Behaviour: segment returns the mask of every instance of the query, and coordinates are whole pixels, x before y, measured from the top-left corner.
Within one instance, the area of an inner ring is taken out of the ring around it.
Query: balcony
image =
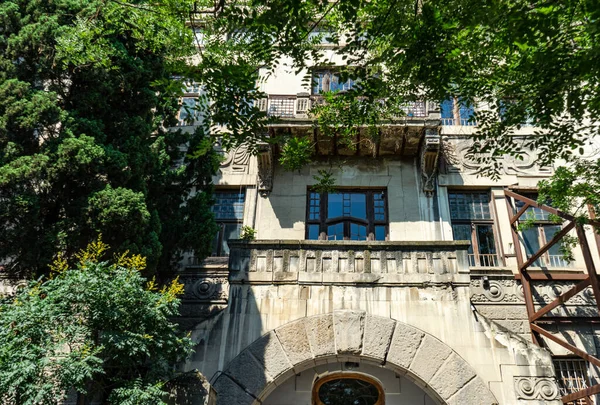
[[[388,241],[382,242],[283,240],[260,240],[247,242],[237,240],[229,242],[230,250],[229,267],[231,283],[282,284],[337,284],[418,285],[444,283],[469,283],[469,274],[467,252],[469,245],[468,241],[432,241],[422,242]]]
[[[311,96],[307,94],[289,95],[271,95],[258,101],[257,105],[260,110],[266,112],[269,117],[276,117],[285,120],[305,120],[309,119],[309,111],[313,105],[325,103],[323,97],[319,96]],[[392,121],[431,120],[435,120],[435,125],[439,124],[439,108],[434,102],[418,101],[408,102],[399,108],[405,113],[392,117]]]

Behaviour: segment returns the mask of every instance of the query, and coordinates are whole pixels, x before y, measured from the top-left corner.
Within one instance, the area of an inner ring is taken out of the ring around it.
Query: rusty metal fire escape
[[[509,214],[513,244],[515,249],[519,272],[516,276],[522,283],[525,301],[533,343],[542,346],[541,336],[548,339],[565,348],[594,365],[600,367],[600,359],[576,347],[560,337],[548,331],[548,326],[594,324],[600,324],[600,283],[583,225],[572,216],[508,190],[504,191]],[[562,230],[530,257],[526,258],[522,250],[517,227],[517,222],[531,206],[561,217],[565,222]],[[586,267],[587,274],[577,274],[562,272],[529,272],[529,268],[553,246],[562,238],[573,229],[575,229]],[[598,312],[598,316],[588,317],[562,316],[549,316],[548,313],[587,288],[591,287]],[[537,310],[533,298],[532,282],[544,280],[571,281],[577,283],[574,287],[563,293],[550,303],[543,305]],[[562,401],[566,403],[583,400],[589,405],[593,404],[591,397],[596,394],[600,393],[600,383],[579,391],[563,396]],[[520,201],[524,204],[516,213],[511,199]],[[600,226],[592,211],[590,224]],[[596,241],[600,243],[600,236],[596,233]],[[600,244],[596,244],[600,250]]]

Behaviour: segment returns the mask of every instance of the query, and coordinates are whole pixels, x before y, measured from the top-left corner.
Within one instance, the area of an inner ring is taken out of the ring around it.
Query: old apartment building
[[[598,383],[597,360],[585,361],[584,356],[600,357],[600,332],[595,325],[599,311],[592,288],[597,288],[594,265],[599,267],[598,242],[590,228],[573,226],[567,217],[561,226],[549,220],[550,211],[536,206],[536,184],[553,173],[553,167],[539,166],[534,150],[522,160],[504,158],[499,180],[478,176],[479,164],[468,157],[469,137],[477,128],[472,111],[457,100],[421,100],[405,106],[405,115],[383,125],[381,139],[375,143],[358,140],[351,150],[316,132],[308,111],[325,90],[345,90],[354,84],[340,80],[334,69],[315,68],[296,75],[282,67],[260,86],[268,96],[259,107],[279,120],[269,128],[273,134],[311,134],[314,150],[310,164],[295,172],[285,171],[279,162],[281,145],[262,144],[254,157],[244,145],[226,152],[216,178],[215,216],[220,226],[212,257],[199,263],[192,255],[185,260],[181,277],[187,283],[181,319],[192,331],[197,350],[184,369],[198,369],[211,384],[210,400],[217,404],[307,405],[312,404],[443,404],[456,405],[596,403],[595,388],[582,392]],[[575,249],[575,261],[565,262],[556,245],[537,253],[565,226],[570,233],[586,239]],[[314,188],[320,169],[334,174],[335,191],[323,192]],[[536,218],[533,228],[517,231],[518,215]],[[238,240],[243,225],[256,230],[255,240]],[[525,124],[516,135],[532,135],[534,128]],[[191,102],[197,90],[191,89],[185,102]],[[311,74],[309,84],[301,79]]]

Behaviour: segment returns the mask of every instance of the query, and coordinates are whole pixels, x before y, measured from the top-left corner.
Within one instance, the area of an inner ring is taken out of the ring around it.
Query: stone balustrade
[[[229,267],[230,271],[230,283],[288,283],[349,284],[363,283],[419,285],[441,283],[469,283],[469,272],[467,258],[468,241],[461,241],[336,241],[274,240],[240,241],[229,241],[230,251]]]

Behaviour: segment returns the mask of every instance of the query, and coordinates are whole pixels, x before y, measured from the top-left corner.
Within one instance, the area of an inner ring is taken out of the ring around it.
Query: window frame
[[[322,86],[323,85],[319,86],[316,76],[319,73],[327,73],[331,74],[332,79],[334,75],[338,75],[338,85],[340,85],[339,77],[340,75],[340,71],[342,67],[313,67],[311,70],[311,88],[310,92],[311,96],[316,97],[322,97],[324,92],[343,92],[348,91],[355,87],[357,83],[355,79],[347,78],[349,79],[343,83],[349,87],[346,89],[342,88],[337,90],[331,90],[331,83],[330,85],[330,89],[326,91],[322,90]],[[321,90],[317,90],[320,86]]]
[[[555,234],[563,228],[564,220],[561,224],[550,221],[548,212],[535,207],[529,207],[521,216],[520,220],[527,220],[527,212],[534,212],[533,227],[524,231],[520,231],[519,234],[525,257],[529,257],[536,252],[528,253],[526,244],[524,232],[534,229],[537,233],[538,250],[549,242],[553,236],[547,237],[545,229],[553,227],[559,228]],[[550,250],[559,245],[554,245],[537,259],[531,266],[534,267],[559,269],[572,267],[572,263],[567,262],[563,259],[561,255],[551,255]],[[524,191],[514,190],[519,194],[532,200],[537,201],[538,195],[537,191],[528,190]],[[515,199],[514,202],[514,211],[511,215],[515,215],[524,204]],[[536,210],[542,213],[542,218],[537,218]],[[552,260],[551,256],[561,256]],[[553,264],[553,260],[557,260],[558,265]],[[550,206],[550,202],[546,205]]]
[[[445,126],[478,126],[477,121],[473,118],[477,107],[474,105],[468,105],[461,100],[460,98],[452,96],[445,99],[440,102],[440,110],[442,125]],[[452,110],[452,117],[444,117],[444,111],[443,104],[452,101],[451,112]],[[463,111],[467,112],[463,118],[462,114]],[[468,114],[469,110],[471,114]]]
[[[468,260],[469,267],[480,268],[487,268],[500,267],[504,266],[504,261],[501,252],[500,240],[496,222],[495,206],[491,190],[470,190],[452,189],[448,191],[448,208],[450,215],[450,223],[452,230],[453,241],[455,239],[454,225],[466,225],[470,226],[471,230],[470,234],[471,238],[470,240],[473,253],[467,253],[472,256],[472,261],[468,256]],[[453,194],[486,194],[488,197],[489,218],[485,218],[453,219],[450,207],[450,196]],[[486,262],[485,256],[481,256],[477,228],[479,226],[491,226],[494,240],[494,261],[493,265],[486,264],[481,265]]]
[[[223,254],[223,239],[225,235],[225,226],[229,224],[239,224],[240,230],[243,225],[247,193],[245,188],[238,188],[234,189],[226,188],[220,188],[214,190],[215,203],[213,207],[217,205],[217,195],[230,193],[243,194],[244,198],[242,209],[242,218],[215,218],[215,222],[219,228],[215,236],[216,240],[216,249],[211,250],[211,257],[228,257],[228,254]]]
[[[385,392],[382,383],[376,378],[370,375],[358,372],[349,372],[343,371],[341,372],[332,372],[326,375],[321,376],[314,381],[312,389],[312,404],[319,405],[324,405],[319,396],[319,391],[324,384],[330,381],[340,379],[354,379],[363,381],[375,387],[378,393],[378,398],[375,405],[385,405]]]
[[[343,223],[343,228],[344,240],[350,240],[350,227],[351,223],[361,223],[367,227],[367,237],[366,241],[375,241],[375,226],[384,226],[385,232],[385,241],[389,240],[389,213],[387,193],[387,188],[339,188],[336,193],[320,193],[309,187],[307,190],[307,194],[305,218],[305,240],[314,240],[309,238],[310,225],[319,225],[319,235],[317,240],[327,240],[327,227],[334,224]],[[343,217],[327,218],[328,204],[329,194],[342,194],[345,193],[356,193],[365,194],[366,198],[366,220],[354,217]],[[382,194],[384,203],[384,220],[375,220],[375,194]],[[310,219],[311,195],[315,193],[319,193],[319,219]]]

